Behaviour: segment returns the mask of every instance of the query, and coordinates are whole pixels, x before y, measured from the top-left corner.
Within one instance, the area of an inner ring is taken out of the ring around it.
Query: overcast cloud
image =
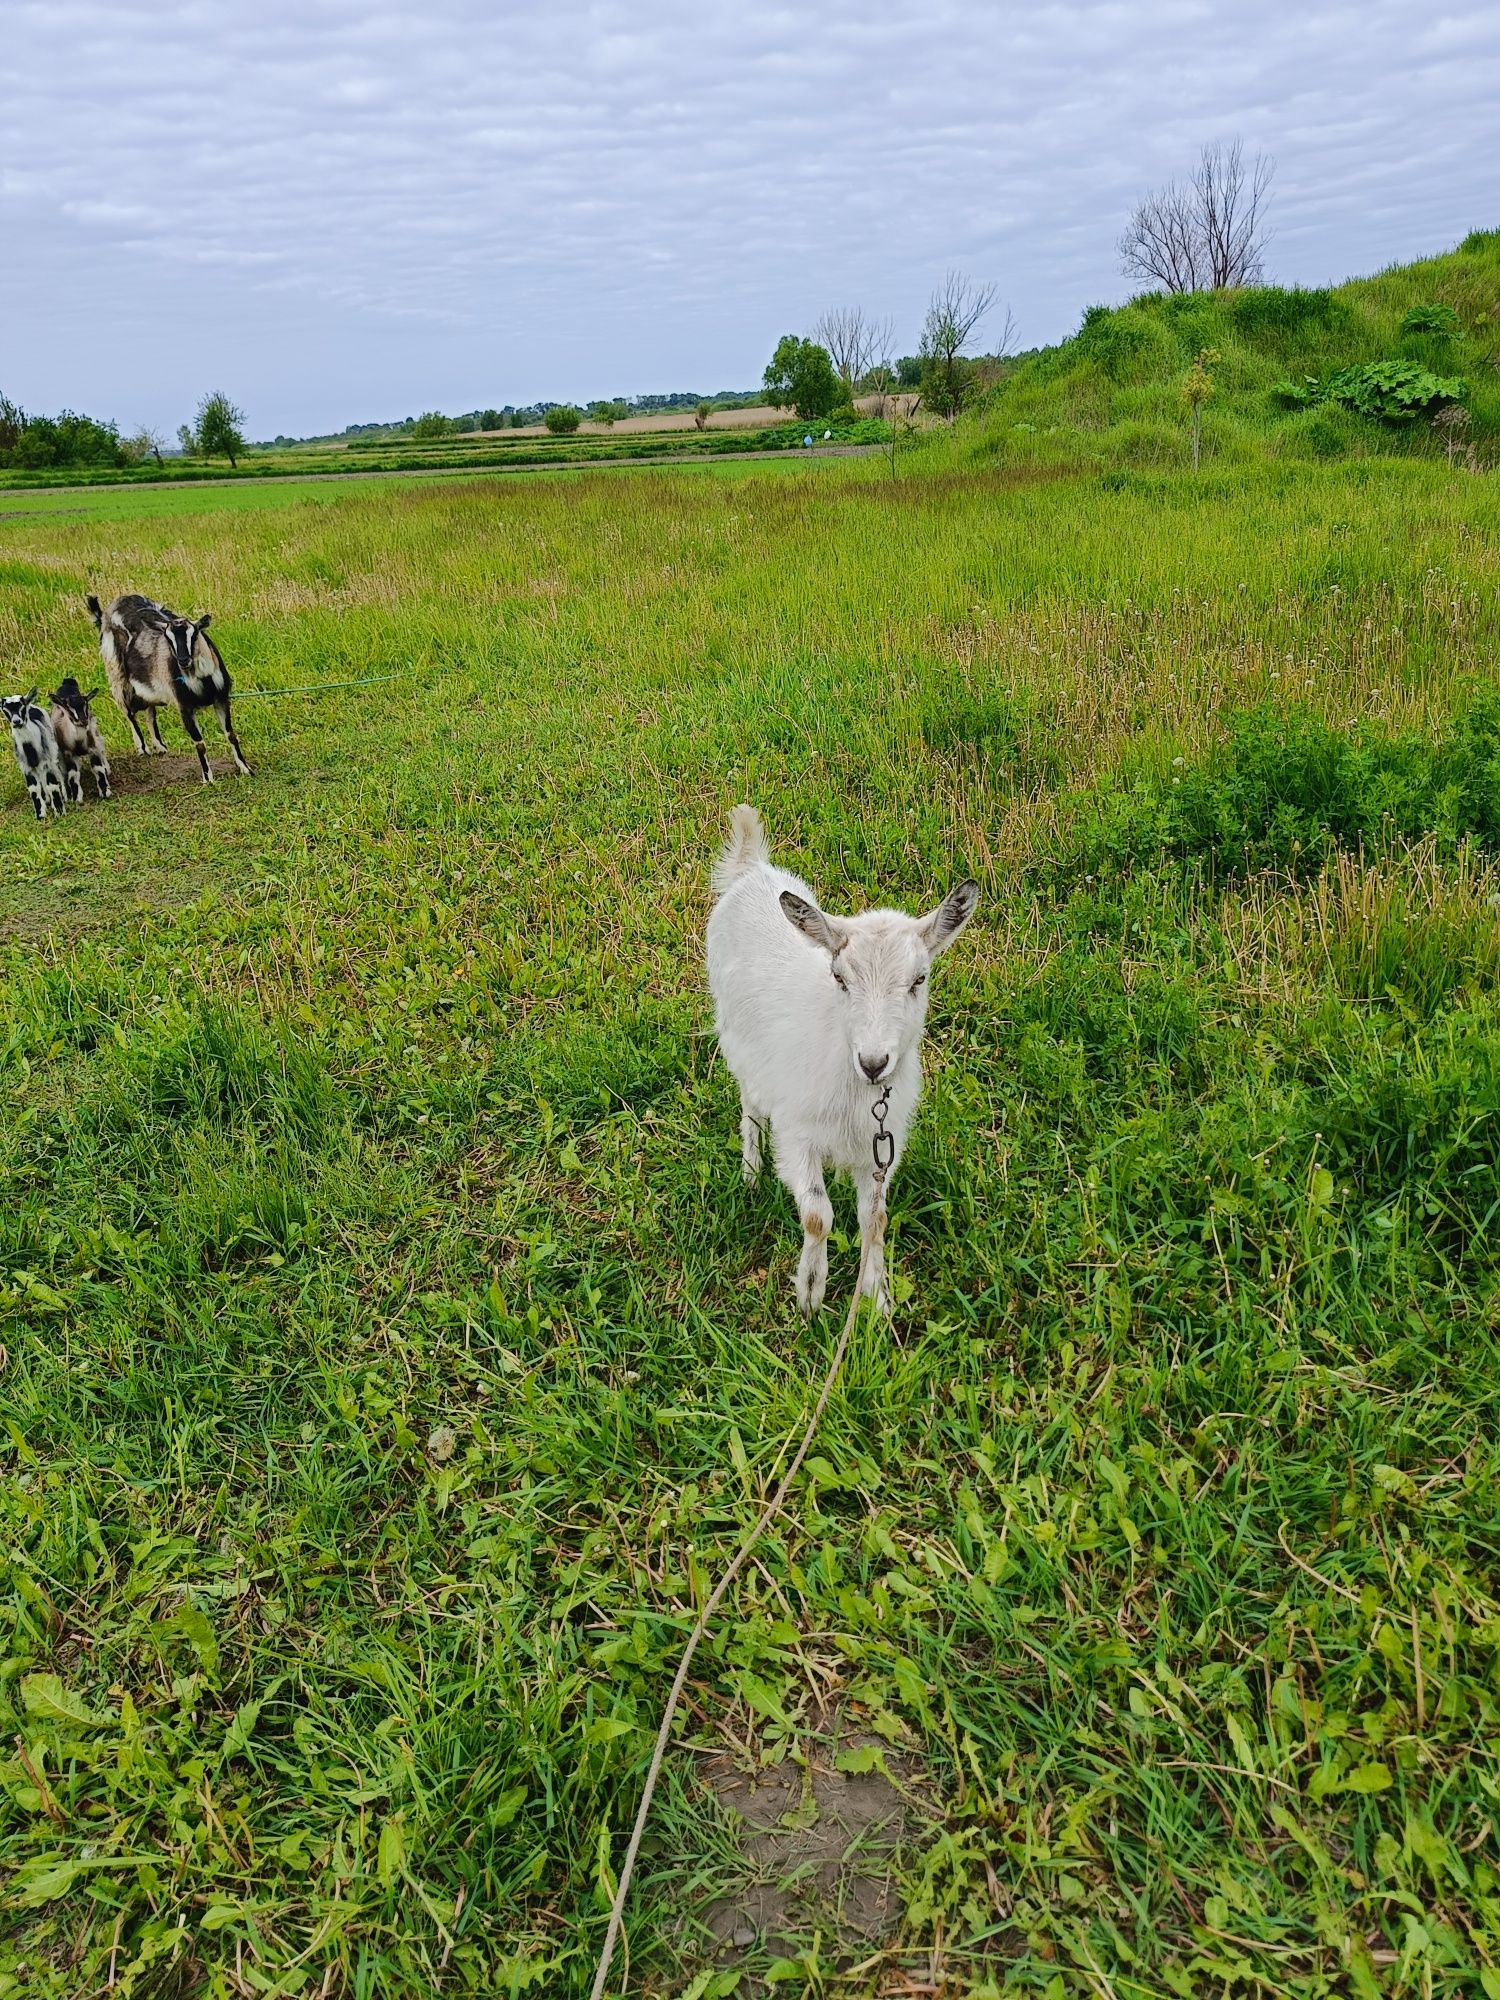
[[[1063,335],[1089,303],[1125,296],[1114,244],[1134,193],[1189,167],[1203,139],[1237,135],[1277,159],[1269,274],[1282,282],[1320,283],[1449,246],[1471,228],[1500,225],[1500,7],[1197,0],[1102,4],[699,4],[352,6],[341,0],[231,0],[185,5],[7,0],[0,77],[0,388],[30,409],[73,408],[174,430],[206,388],[222,386],[245,406],[252,436],[307,432],[438,408],[755,384],[779,334],[806,328],[824,306],[856,301],[895,318],[898,352],[913,349],[929,287],[949,264],[997,281],[1025,346]]]

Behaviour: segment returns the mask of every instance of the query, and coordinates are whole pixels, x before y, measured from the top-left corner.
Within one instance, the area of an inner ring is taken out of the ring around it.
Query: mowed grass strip
[[[795,1990],[1162,1994],[1499,1993],[1496,1212],[1500,1197],[1500,1010],[1495,997],[1500,758],[1492,700],[1500,488],[1411,463],[1176,479],[883,475],[872,464],[68,498],[0,520],[0,644],[16,687],[92,672],[83,592],[145,588],[189,613],[208,608],[238,687],[279,689],[399,670],[402,680],[321,700],[244,700],[238,719],[256,779],[156,786],[37,828],[13,772],[0,788],[0,1037],[10,1112],[0,1136],[7,1580],[0,1774],[0,1994],[585,1993],[660,1702],[691,1614],[765,1492],[838,1327],[792,1311],[796,1220],[778,1187],[740,1187],[732,1087],[714,1055],[699,963],[708,865],[729,804],[746,797],[831,906],[931,903],[961,873],[980,876],[987,902],[935,982],[927,1098],[893,1194],[896,1327],[862,1330],[801,1488],[702,1653],[628,1927],[634,1991],[720,1992],[696,1918],[744,1880],[732,1826],[695,1778],[698,1747],[775,1760],[835,1704],[920,1780],[900,1862],[897,1929],[851,1973],[830,1927],[779,1968]],[[853,1209],[839,1196],[830,1299],[853,1278]]]

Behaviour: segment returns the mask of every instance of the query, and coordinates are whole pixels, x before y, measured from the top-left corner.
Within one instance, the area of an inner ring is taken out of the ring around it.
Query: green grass
[[[1290,410],[1276,389],[1372,362],[1402,360],[1465,382],[1469,425],[1459,443],[1484,468],[1500,459],[1500,230],[1476,231],[1452,252],[1324,289],[1266,288],[1176,296],[1149,293],[1118,309],[1094,308],[1071,340],[1023,357],[975,413],[928,450],[961,464],[1064,464],[1077,467],[1182,468],[1190,456],[1190,420],[1181,393],[1184,378],[1200,349],[1217,351],[1214,395],[1202,412],[1205,456],[1227,467],[1275,459],[1302,462],[1405,455],[1442,457],[1446,443],[1425,418],[1389,424],[1336,405]],[[1402,324],[1410,308],[1436,304],[1452,310],[1452,334],[1406,332]]]
[[[838,909],[879,898],[920,906],[972,871],[987,901],[935,981],[927,1096],[893,1194],[896,1326],[861,1327],[806,1479],[700,1655],[629,1916],[632,1992],[702,1994],[694,1917],[738,1876],[732,1827],[695,1781],[693,1744],[793,1751],[831,1694],[920,1778],[887,1955],[844,1977],[829,1933],[808,1940],[788,1990],[1139,1995],[1500,1994],[1500,1341],[1499,770],[1491,725],[1500,486],[1413,460],[1116,478],[759,465],[637,475],[36,497],[0,518],[0,642],[15,686],[90,669],[87,588],[207,608],[240,686],[275,688],[402,669],[410,679],[327,700],[242,703],[253,780],[139,790],[37,828],[12,771],[0,788],[0,1042],[10,1113],[0,1132],[0,1413],[6,1421],[0,1996],[583,1994],[672,1662],[701,1592],[749,1521],[830,1348],[855,1259],[851,1205],[839,1195],[828,1312],[808,1329],[791,1308],[796,1219],[778,1187],[741,1188],[733,1088],[715,1057],[700,967],[708,863],[735,799],[759,803],[778,851]]]

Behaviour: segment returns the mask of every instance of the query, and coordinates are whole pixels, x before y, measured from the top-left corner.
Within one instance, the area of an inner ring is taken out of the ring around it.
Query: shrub
[[[1198,763],[1116,799],[1085,844],[1084,866],[1095,871],[1123,870],[1167,857],[1192,861],[1213,879],[1272,869],[1300,877],[1316,871],[1335,849],[1377,845],[1383,838],[1433,836],[1448,850],[1470,837],[1492,848],[1500,844],[1500,694],[1488,691],[1458,715],[1438,740],[1365,726],[1339,730],[1305,709],[1262,706],[1232,717],[1225,738]]]
[[[572,405],[554,405],[546,411],[543,421],[548,431],[554,435],[570,435],[578,430],[581,420],[580,412]]]
[[[1412,334],[1456,337],[1460,331],[1458,316],[1450,305],[1433,302],[1416,305],[1407,311],[1400,323],[1400,331],[1404,334]]]
[[[456,425],[446,416],[439,411],[429,411],[417,416],[411,427],[410,435],[414,440],[427,441],[441,440],[453,434]]]
[[[1403,422],[1421,416],[1429,416],[1445,404],[1465,400],[1468,386],[1458,377],[1440,377],[1418,363],[1405,360],[1389,360],[1348,367],[1327,378],[1305,377],[1301,382],[1281,381],[1271,394],[1286,407],[1307,407],[1330,401],[1363,415],[1388,422]]]
[[[1441,377],[1413,362],[1385,361],[1348,368],[1328,379],[1327,397],[1362,414],[1393,423],[1431,414],[1442,404],[1464,400],[1467,386],[1459,378]]]

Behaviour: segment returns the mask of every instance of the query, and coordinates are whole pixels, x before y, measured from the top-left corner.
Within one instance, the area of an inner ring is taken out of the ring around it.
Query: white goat
[[[796,1201],[805,1234],[795,1290],[805,1315],[820,1307],[827,1283],[827,1238],[833,1216],[824,1181],[825,1165],[849,1173],[857,1189],[861,1235],[870,1228],[878,1197],[872,1154],[874,1100],[882,1087],[890,1087],[887,1127],[894,1140],[893,1174],[920,1094],[920,1045],[925,1022],[930,964],[964,928],[978,903],[978,884],[962,881],[934,910],[919,919],[888,908],[840,919],[823,913],[805,882],[771,863],[759,814],[743,804],[732,811],[730,840],[713,873],[717,899],[707,931],[707,963],[720,1047],[741,1091],[742,1164],[747,1181],[760,1171],[762,1128],[769,1122],[776,1170]],[[882,1312],[890,1310],[883,1253],[864,1284]]]

